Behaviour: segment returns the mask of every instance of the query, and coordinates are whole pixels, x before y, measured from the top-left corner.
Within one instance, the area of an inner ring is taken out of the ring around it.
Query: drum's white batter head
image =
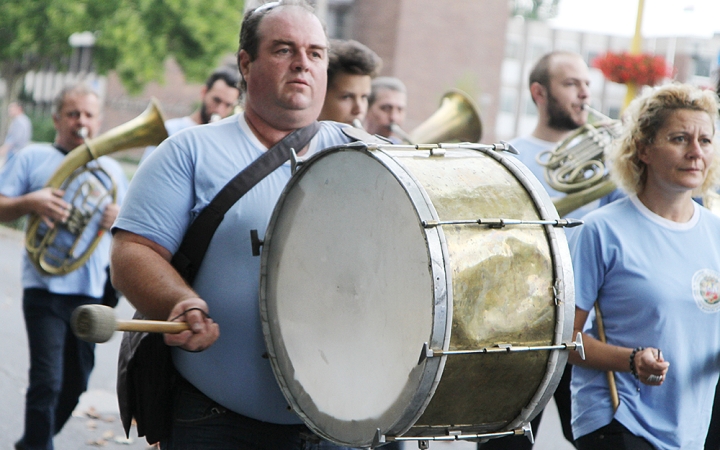
[[[278,381],[297,403],[293,406],[323,429],[339,433],[348,442],[365,442],[371,438],[379,421],[387,429],[409,403],[421,376],[418,361],[423,343],[430,341],[434,300],[430,256],[418,215],[405,189],[390,171],[364,152],[342,151],[316,162],[295,183],[278,205],[264,250],[264,307],[272,322],[265,324],[272,339],[271,350],[284,379]]]

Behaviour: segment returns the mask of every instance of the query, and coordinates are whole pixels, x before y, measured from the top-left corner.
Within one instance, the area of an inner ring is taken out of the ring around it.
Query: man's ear
[[[531,96],[536,104],[543,103],[547,102],[547,91],[546,87],[537,82],[533,82],[530,86],[530,90]]]
[[[238,67],[244,80],[246,76],[249,70],[249,66],[251,62],[249,54],[244,50],[240,50],[237,59],[238,63]]]

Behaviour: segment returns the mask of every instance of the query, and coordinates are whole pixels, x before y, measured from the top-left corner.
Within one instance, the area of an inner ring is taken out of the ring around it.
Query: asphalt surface
[[[20,263],[24,248],[23,233],[0,226],[0,315],[3,325],[0,329],[0,450],[13,450],[13,443],[22,435],[23,427],[24,400],[29,362],[27,343],[21,304]],[[98,448],[122,450],[123,449],[150,449],[144,438],[137,437],[136,429],[132,428],[129,439],[125,437],[119,418],[115,389],[116,381],[117,356],[121,337],[118,332],[109,342],[96,345],[96,364],[90,379],[88,391],[82,396],[75,412],[62,431],[55,438],[54,442],[56,450],[76,450]],[[536,434],[535,450],[573,450],[572,446],[563,439],[554,403],[552,401],[545,412],[541,429]],[[436,450],[475,450],[475,444],[466,442],[430,442],[430,448]],[[116,309],[117,318],[131,319],[133,309],[123,298]],[[416,444],[404,443],[404,450],[416,449]]]
[[[20,280],[21,255],[24,250],[23,233],[0,226],[0,316],[3,324],[0,328],[0,450],[12,450],[14,442],[23,434],[24,397],[27,384],[29,361],[26,335],[21,302],[22,291]],[[131,429],[130,437],[126,438],[119,419],[117,400],[115,393],[117,358],[121,335],[116,334],[109,342],[97,345],[95,368],[90,378],[88,391],[81,397],[79,405],[63,429],[54,440],[55,450],[72,450],[97,448],[114,449],[145,449],[150,448],[144,438],[138,438],[135,428]],[[132,315],[132,308],[123,298],[116,311],[118,317],[129,319]]]

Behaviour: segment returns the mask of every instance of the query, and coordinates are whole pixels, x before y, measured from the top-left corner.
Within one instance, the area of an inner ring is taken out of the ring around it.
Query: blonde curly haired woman
[[[572,356],[573,431],[579,449],[638,449],[667,448],[702,449],[707,432],[720,365],[720,219],[692,199],[694,191],[707,191],[714,186],[720,162],[714,137],[719,106],[715,92],[681,84],[671,84],[653,91],[631,104],[623,135],[616,143],[610,154],[611,172],[616,182],[630,195],[584,216],[585,224],[571,239],[576,289],[575,330],[584,332],[587,360]],[[615,412],[605,371],[614,371],[620,405]],[[597,303],[602,314],[607,343],[599,341],[596,317],[591,312]]]

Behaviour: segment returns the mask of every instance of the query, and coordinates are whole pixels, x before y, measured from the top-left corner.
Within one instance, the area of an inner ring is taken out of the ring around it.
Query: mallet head
[[[116,330],[117,323],[113,309],[107,306],[95,304],[81,306],[75,309],[71,318],[71,324],[74,334],[79,338],[87,342],[100,343],[106,342],[110,340]]]

